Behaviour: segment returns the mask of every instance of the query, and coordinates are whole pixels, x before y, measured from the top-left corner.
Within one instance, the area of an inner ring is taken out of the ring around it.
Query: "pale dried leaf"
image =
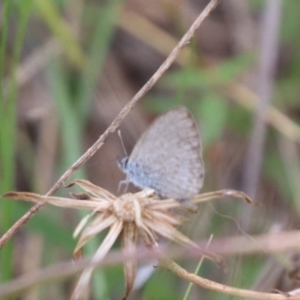
[[[212,200],[218,198],[223,198],[231,196],[232,197],[239,198],[247,202],[247,203],[251,203],[254,204],[254,203],[251,198],[244,193],[240,191],[226,189],[224,190],[215,191],[213,192],[205,193],[194,196],[191,200],[194,203],[198,203]]]
[[[90,267],[84,270],[80,276],[79,281],[78,281],[74,291],[73,292],[71,296],[70,300],[87,300],[88,298],[88,287],[94,268]]]
[[[166,210],[176,208],[183,208],[181,203],[179,201],[171,199],[166,199],[162,200],[158,200],[152,201],[149,205],[145,206],[150,210]]]
[[[95,215],[98,211],[97,207],[96,209],[89,214],[80,221],[80,222],[74,231],[73,236],[73,238],[77,238],[78,236],[81,232],[87,223],[90,218]],[[94,222],[90,223],[93,224],[93,223]],[[96,219],[97,221],[97,218]]]
[[[93,221],[94,225],[90,225],[84,229],[79,239],[75,249],[74,252],[75,256],[78,251],[80,251],[83,246],[92,238],[99,233],[113,224],[116,220],[115,216],[111,215],[107,215],[107,216],[100,215]]]
[[[79,200],[92,200],[92,198],[89,194],[85,193],[76,193],[70,192],[69,195],[73,198]]]
[[[141,235],[143,240],[144,240],[145,244],[149,245],[152,244],[157,244],[158,238],[155,232],[143,224],[143,226],[139,228],[139,231]]]
[[[129,254],[133,254],[136,248],[137,238],[138,235],[137,228],[134,223],[130,222],[126,223],[128,224],[124,224],[123,232],[122,237],[122,250],[124,254],[124,255]],[[124,272],[126,284],[126,291],[125,295],[123,299],[127,299],[133,288],[134,283],[136,275],[137,260],[134,258],[131,259],[127,259],[124,263]]]
[[[11,198],[15,200],[33,202],[37,203],[38,202],[43,202],[49,204],[50,204],[61,207],[71,208],[94,209],[97,207],[100,210],[104,210],[108,207],[106,203],[95,203],[95,201],[85,200],[79,200],[61,197],[49,196],[45,196],[33,193],[27,192],[9,192],[5,194],[1,197],[7,198]]]
[[[97,221],[92,223],[94,224],[90,224],[87,228],[86,227],[82,233],[82,235],[87,236],[92,236],[99,233],[105,229],[110,226],[115,222],[117,221],[117,218],[113,215],[107,215],[109,214],[105,215],[96,216],[98,217],[94,220]]]
[[[152,211],[151,213],[153,217],[154,223],[155,221],[155,219],[168,223],[171,225],[180,225],[187,221],[187,218],[184,217],[176,214],[169,211],[164,212],[160,211]]]
[[[117,198],[112,194],[106,190],[98,186],[93,184],[89,181],[81,179],[79,180],[75,180],[66,186],[66,187],[70,187],[74,185],[78,185],[84,190],[90,193],[96,197],[96,198],[100,198],[102,200],[113,200]]]
[[[146,220],[145,219],[145,224],[150,228],[156,232],[170,240],[186,246],[193,246],[197,247],[197,245],[191,240],[186,236],[176,229],[168,224],[167,223],[153,222]]]
[[[89,284],[92,273],[95,267],[93,265],[94,264],[101,261],[109,251],[119,235],[121,233],[123,225],[123,222],[117,220],[111,227],[107,235],[103,241],[101,245],[94,256],[92,260],[91,264],[92,265],[87,268],[85,270],[81,275],[74,291],[71,298],[73,300],[79,300],[84,299],[84,298],[87,294],[88,284]]]
[[[140,204],[138,200],[135,198],[133,202],[135,210],[134,209],[135,213],[135,220],[136,226],[141,227],[143,223],[142,220],[142,209]]]
[[[75,229],[73,234],[73,238],[77,238],[78,236],[86,225],[88,221],[93,215],[93,213],[91,213],[89,214],[82,219]]]
[[[135,194],[136,197],[142,199],[146,201],[146,203],[153,200],[153,199],[157,199],[157,198],[156,194],[154,190],[149,188],[147,188]]]

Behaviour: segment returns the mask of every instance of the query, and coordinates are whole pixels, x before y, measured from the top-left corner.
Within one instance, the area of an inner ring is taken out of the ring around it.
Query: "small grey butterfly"
[[[158,117],[153,123],[148,130],[144,133],[136,144],[130,156],[124,158],[119,161],[119,167],[126,175],[126,180],[123,182],[130,182],[141,189],[150,188],[163,198],[169,198],[181,200],[190,198],[198,193],[202,186],[204,175],[204,166],[202,158],[202,149],[199,132],[195,121],[189,111],[184,107],[177,107]]]

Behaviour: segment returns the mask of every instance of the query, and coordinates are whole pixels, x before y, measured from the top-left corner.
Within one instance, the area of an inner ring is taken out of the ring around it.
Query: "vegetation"
[[[205,259],[198,274],[211,280],[231,286],[252,290],[270,292],[275,289],[288,292],[299,286],[299,247],[294,246],[299,239],[300,197],[299,183],[300,173],[300,158],[299,154],[300,126],[299,78],[300,74],[299,1],[283,1],[278,15],[268,15],[280,24],[278,31],[265,20],[272,1],[252,0],[222,1],[198,30],[190,43],[183,48],[172,67],[168,70],[122,122],[121,129],[126,149],[129,153],[136,141],[155,116],[177,105],[184,105],[191,111],[199,125],[201,133],[206,174],[202,193],[229,188],[246,192],[260,205],[251,206],[232,198],[201,204],[198,214],[191,214],[182,231],[194,241],[199,241],[205,245],[212,234],[211,248],[215,249],[220,245],[218,253],[224,257],[225,267],[221,268]],[[107,128],[122,109],[160,66],[209,1],[193,1],[141,1],[37,0],[17,1],[5,0],[0,3],[2,13],[0,40],[0,195],[12,190],[45,194],[58,179],[95,141]],[[87,213],[46,205],[0,248],[0,286],[18,277],[71,259],[76,242],[71,236],[79,221]],[[119,183],[124,177],[118,169],[117,160],[124,155],[118,135],[114,133],[94,156],[68,179],[67,184],[74,179],[84,178],[116,195]],[[132,295],[130,299],[183,299],[188,283],[159,267],[143,288]],[[97,269],[93,276],[92,293],[94,299],[120,299],[124,294],[124,278],[119,264]],[[64,299],[69,298],[76,278],[71,277],[22,292],[22,297],[29,299]],[[10,199],[0,199],[0,236],[4,234],[32,206]],[[276,38],[270,54],[273,71],[266,75],[262,74],[264,40],[272,42],[272,35],[263,36],[269,25]],[[196,286],[189,293],[189,299],[239,299]],[[84,255],[93,255],[105,236],[100,235],[87,244]],[[179,261],[189,272],[194,272],[196,262],[185,258]],[[276,245],[268,243],[274,233],[282,234]],[[61,187],[55,195],[67,197],[69,191]],[[233,243],[235,236],[243,241],[243,247]],[[261,88],[270,87],[269,97],[261,92]],[[258,174],[253,171],[257,164]]]

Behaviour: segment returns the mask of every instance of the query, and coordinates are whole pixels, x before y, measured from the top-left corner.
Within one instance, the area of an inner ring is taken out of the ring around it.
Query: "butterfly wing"
[[[156,119],[150,127],[142,136],[136,144],[128,161],[128,165],[142,166],[142,171],[147,174],[140,174],[134,178],[135,184],[141,187],[149,187],[154,189],[157,193],[166,198],[183,199],[188,198],[198,193],[203,183],[204,171],[204,167],[201,154],[202,148],[198,128],[193,118],[185,107],[179,107],[169,111]]]

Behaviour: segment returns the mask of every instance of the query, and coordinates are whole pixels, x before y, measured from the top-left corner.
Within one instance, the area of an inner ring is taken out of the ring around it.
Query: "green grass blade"
[[[61,43],[66,53],[69,57],[72,62],[79,68],[83,68],[86,62],[84,54],[80,46],[67,24],[60,16],[58,11],[54,5],[51,0],[35,0],[35,4],[43,18],[46,22],[51,30]]]
[[[3,91],[1,91],[0,112],[0,160],[2,173],[0,183],[0,194],[14,188],[16,161],[15,163],[16,141],[16,107],[17,93],[18,89],[15,78],[15,71],[19,63],[21,51],[27,26],[30,9],[30,1],[25,1],[18,6],[19,21],[14,44],[15,45],[11,63],[12,66],[9,75],[11,83],[10,88],[6,97],[4,97]],[[7,280],[11,278],[13,273],[13,252],[12,241],[8,241],[1,251],[1,275],[2,279]],[[0,202],[1,207],[0,214],[0,220],[3,233],[10,228],[14,221],[14,204],[12,201],[4,200]],[[6,44],[6,37],[2,39],[1,52],[1,77],[3,82],[5,54]],[[7,23],[8,25],[10,8],[8,2],[5,2],[5,6],[4,13],[6,14],[5,19],[5,31],[8,31]],[[6,36],[7,32],[3,34]]]

